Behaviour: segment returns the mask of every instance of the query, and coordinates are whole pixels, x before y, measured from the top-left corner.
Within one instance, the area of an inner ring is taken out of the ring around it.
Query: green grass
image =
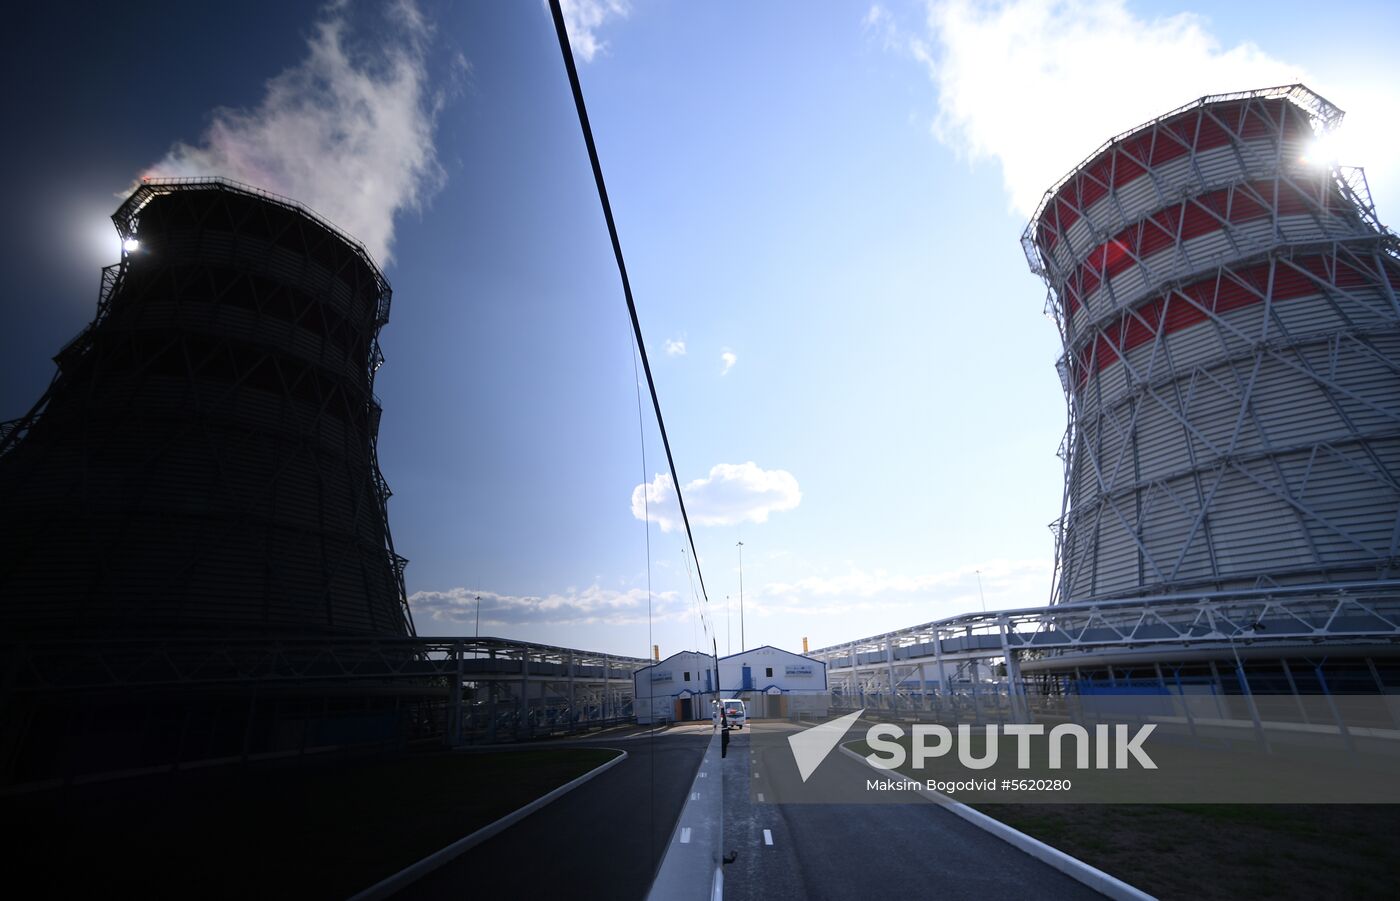
[[[619,753],[608,749],[534,749],[507,752],[406,755],[397,758],[270,769],[220,769],[87,785],[2,799],[0,826],[15,837],[7,849],[11,882],[21,885],[36,877],[52,897],[97,891],[99,897],[244,898],[255,897],[342,898],[368,886],[602,764]]]
[[[1395,851],[1400,835],[1400,809],[1394,805],[1028,804],[976,804],[977,809],[1162,899],[1219,899],[1254,897],[1310,899],[1332,897],[1393,899],[1400,884],[1400,856]]]

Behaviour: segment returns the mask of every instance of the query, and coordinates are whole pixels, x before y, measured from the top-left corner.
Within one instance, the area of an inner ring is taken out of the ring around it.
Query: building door
[[[749,691],[753,690],[752,671],[750,666],[746,665],[742,667],[742,690]]]
[[[685,722],[694,719],[693,710],[692,698],[687,697],[680,699],[680,714],[677,721]]]

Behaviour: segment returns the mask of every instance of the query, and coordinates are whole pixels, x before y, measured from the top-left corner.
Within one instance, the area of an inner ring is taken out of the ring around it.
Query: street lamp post
[[[744,623],[743,582],[742,549],[744,545],[741,539],[737,544],[739,556],[739,583],[741,607],[741,652],[746,651],[746,645]]]

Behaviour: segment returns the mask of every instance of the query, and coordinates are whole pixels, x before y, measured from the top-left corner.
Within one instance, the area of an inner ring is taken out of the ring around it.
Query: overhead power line
[[[559,0],[550,0],[550,6],[559,43],[571,86],[574,101],[587,149],[620,276],[637,346],[641,360],[684,525],[695,563],[696,572],[702,595],[708,605],[708,598],[672,452],[650,366],[621,246],[582,92],[580,83]]]

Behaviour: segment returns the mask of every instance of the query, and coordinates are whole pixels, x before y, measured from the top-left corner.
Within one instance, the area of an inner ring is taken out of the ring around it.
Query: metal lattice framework
[[[1070,422],[1061,450],[1066,472],[1062,514],[1055,524],[1057,571],[1052,602],[1078,602],[1189,591],[1226,592],[1264,586],[1394,580],[1400,555],[1400,268],[1396,238],[1378,222],[1362,173],[1307,160],[1317,136],[1339,125],[1343,113],[1301,85],[1207,97],[1111,140],[1048,192],[1022,240],[1033,270],[1043,276],[1065,351],[1059,363]]]
[[[1073,672],[1076,667],[1095,669],[1132,659],[1149,668],[1189,660],[1231,660],[1237,655],[1253,660],[1334,659],[1356,656],[1392,659],[1400,654],[1400,599],[1389,582],[1378,582],[1326,589],[1299,587],[1192,596],[1173,596],[975,613],[952,617],[815,650],[809,655],[828,664],[828,678],[838,698],[879,698],[888,706],[923,706],[932,698],[963,692],[1025,696],[1027,674],[1034,672]],[[988,678],[1003,666],[1001,679]]]
[[[306,754],[328,745],[359,746],[378,741],[398,745],[407,739],[458,744],[568,732],[615,724],[632,718],[633,672],[650,661],[641,658],[496,638],[280,637],[202,639],[182,638],[0,641],[0,709],[7,725],[0,740],[0,784],[121,771],[124,760],[148,769]]]
[[[419,679],[461,673],[465,681],[509,679],[526,673],[532,678],[573,673],[578,677],[589,676],[629,684],[635,669],[650,662],[642,658],[495,638],[233,638],[205,641],[124,639],[71,641],[53,640],[0,645],[7,666],[9,691],[40,692],[262,684],[308,684],[322,681]]]
[[[386,515],[389,492],[376,458],[380,408],[372,386],[382,359],[377,333],[388,321],[391,290],[362,245],[293,201],[218,178],[143,181],[112,217],[125,246],[120,264],[104,270],[96,318],[54,358],[60,368],[31,413],[0,430],[0,622],[24,635],[137,635],[207,633],[414,634],[403,579],[404,559],[395,553]]]

